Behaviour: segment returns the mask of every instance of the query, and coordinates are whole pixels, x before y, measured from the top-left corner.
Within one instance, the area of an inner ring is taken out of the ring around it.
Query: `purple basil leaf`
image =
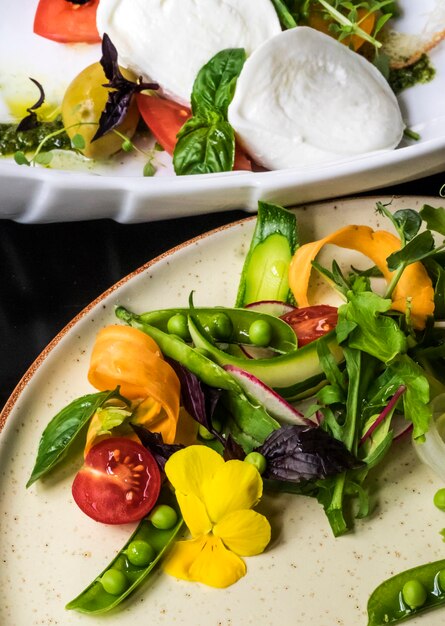
[[[27,108],[28,114],[18,125],[16,131],[19,132],[27,131],[36,128],[39,124],[37,116],[34,111],[42,106],[44,102],[45,98],[44,90],[42,86],[37,80],[30,77],[30,80],[36,85],[39,90],[39,98],[31,107]]]
[[[349,469],[357,468],[362,465],[347,449],[342,442],[335,439],[323,429],[298,425],[289,425],[276,430],[271,433],[257,451],[264,455],[267,463],[266,470],[263,475],[266,478],[297,483],[310,480],[323,479]]]
[[[102,40],[102,56],[100,61],[105,75],[108,80],[103,86],[110,89],[107,102],[99,120],[99,127],[92,140],[93,141],[98,139],[121,124],[127,114],[133,95],[145,89],[154,90],[159,88],[159,84],[153,83],[134,82],[125,78],[121,72],[118,63],[118,54],[116,49],[109,36],[105,33]]]
[[[171,455],[184,447],[182,444],[168,444],[164,443],[161,434],[152,432],[147,428],[141,425],[131,424],[132,428],[138,436],[143,446],[151,452],[159,466],[163,470],[166,462]]]
[[[21,120],[17,127],[16,132],[25,132],[32,129],[36,128],[39,124],[37,116],[34,111],[30,111],[28,115]]]
[[[182,404],[188,413],[201,425],[223,442],[225,441],[218,432],[213,427],[212,422],[212,418],[222,393],[220,389],[216,389],[206,385],[199,380],[196,375],[180,364],[172,359],[168,359],[168,361],[175,371],[180,381]]]
[[[243,449],[233,438],[230,434],[229,434],[225,442],[224,452],[223,453],[223,457],[225,461],[232,460],[244,460],[246,455]]]
[[[131,100],[133,96],[133,91],[129,92],[119,91],[110,91],[109,93],[107,102],[99,120],[99,127],[92,140],[93,141],[98,139],[121,124],[126,117]]]

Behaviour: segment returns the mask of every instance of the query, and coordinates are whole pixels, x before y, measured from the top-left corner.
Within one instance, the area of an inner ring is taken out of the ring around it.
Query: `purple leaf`
[[[199,380],[196,375],[180,364],[172,359],[168,359],[168,361],[175,371],[180,381],[182,404],[186,410],[199,424],[203,426],[223,443],[224,441],[219,432],[214,429],[212,423],[212,418],[222,393],[220,389],[216,389],[206,385]]]
[[[141,425],[131,424],[132,428],[138,436],[143,446],[151,452],[162,471],[163,470],[166,462],[171,455],[184,447],[182,444],[168,444],[164,443],[161,434],[152,432],[147,428]]]
[[[310,480],[323,479],[349,469],[357,468],[362,465],[347,449],[342,442],[335,439],[322,429],[299,425],[289,425],[272,432],[257,450],[265,456],[267,464],[263,477],[266,478],[297,483]]]
[[[99,120],[99,127],[92,140],[93,141],[98,139],[121,124],[126,116],[134,94],[144,90],[155,90],[159,88],[159,85],[155,83],[134,82],[127,79],[122,74],[118,64],[118,56],[117,51],[109,36],[105,33],[102,40],[102,57],[100,61],[105,75],[108,80],[103,86],[110,89],[107,102]]]
[[[246,455],[243,449],[233,438],[230,434],[229,434],[225,442],[224,452],[223,453],[223,457],[225,461],[232,460],[244,460]]]
[[[41,107],[44,102],[45,98],[44,90],[42,86],[37,80],[30,77],[30,80],[36,85],[39,90],[39,98],[31,107],[27,108],[28,115],[23,118],[18,125],[16,131],[19,132],[27,131],[36,128],[39,124],[37,116],[35,110]]]

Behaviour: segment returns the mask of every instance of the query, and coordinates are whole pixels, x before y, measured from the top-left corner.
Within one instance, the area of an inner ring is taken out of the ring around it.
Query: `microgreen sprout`
[[[381,42],[376,39],[376,36],[381,30],[386,23],[392,16],[391,12],[383,13],[378,18],[374,27],[372,36],[359,26],[373,13],[379,12],[385,7],[392,4],[392,0],[361,2],[357,8],[351,1],[335,0],[331,3],[326,0],[317,0],[323,6],[327,14],[337,22],[331,26],[331,30],[336,33],[339,41],[353,35],[357,36],[371,44],[377,49],[382,46]],[[366,13],[359,18],[357,9],[360,8],[366,9]]]

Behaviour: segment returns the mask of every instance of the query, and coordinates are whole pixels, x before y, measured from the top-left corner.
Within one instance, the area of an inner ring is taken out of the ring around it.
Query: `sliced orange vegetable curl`
[[[325,244],[334,244],[340,247],[358,251],[369,257],[382,273],[389,285],[394,273],[388,270],[386,259],[391,254],[401,249],[401,240],[388,231],[381,230],[375,231],[367,226],[351,225],[340,229],[320,240],[303,245],[297,251],[292,259],[289,271],[289,285],[299,307],[311,306],[308,300],[308,291],[313,261]],[[407,266],[402,275],[392,295],[392,309],[404,313],[410,308],[413,325],[419,329],[425,328],[426,317],[433,315],[434,309],[434,289],[431,281],[424,267],[419,261]]]
[[[121,394],[132,402],[136,409],[131,421],[148,427],[151,431],[160,433],[165,443],[174,443],[179,413],[180,395],[180,382],[173,369],[163,358],[160,350],[155,341],[141,331],[129,326],[111,325],[99,331],[92,352],[87,380],[99,391],[112,390],[119,386]]]

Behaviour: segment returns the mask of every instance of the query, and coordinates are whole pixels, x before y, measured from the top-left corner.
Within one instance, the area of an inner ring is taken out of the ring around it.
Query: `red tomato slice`
[[[101,41],[96,25],[96,12],[99,0],[90,0],[84,4],[75,4],[67,0],[40,0],[35,16],[34,23],[34,33],[51,40],[63,43],[97,43]]]
[[[91,448],[85,459],[84,465],[76,475],[72,488],[73,498],[81,510],[94,520],[107,524],[123,524],[138,521],[148,514],[156,502],[160,492],[161,478],[158,466],[150,452],[137,442],[121,437],[111,437],[101,441]]]
[[[176,136],[183,125],[191,116],[191,110],[187,107],[176,102],[155,95],[137,94],[136,98],[139,110],[143,119],[153,134],[157,142],[172,156],[177,141]],[[234,169],[239,170],[252,170],[251,162],[241,150],[237,146],[236,151]]]
[[[298,339],[298,344],[300,347],[307,344],[324,335],[335,328],[338,320],[337,308],[327,305],[314,305],[314,306],[298,308],[280,317],[289,324],[294,330]]]
[[[137,94],[136,97],[138,107],[142,117],[157,141],[171,156],[176,144],[176,136],[183,125],[191,116],[191,110],[187,107],[173,101],[155,95]]]

